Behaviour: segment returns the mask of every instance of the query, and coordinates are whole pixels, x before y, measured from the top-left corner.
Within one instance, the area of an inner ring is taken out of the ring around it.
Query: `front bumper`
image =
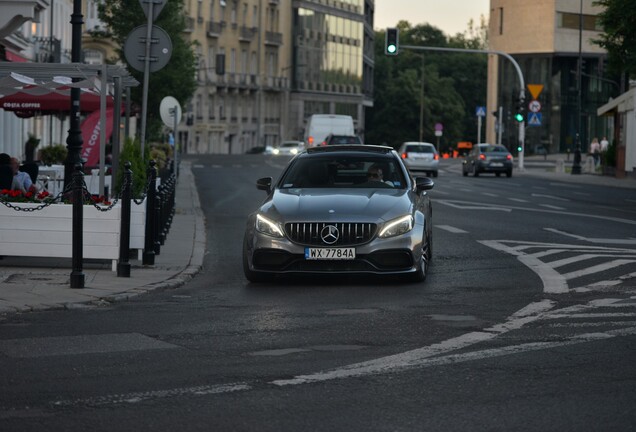
[[[355,246],[357,258],[349,260],[305,260],[305,245],[297,244],[292,242],[286,238],[275,238],[265,235],[254,230],[247,233],[245,253],[250,270],[262,272],[282,274],[308,273],[351,274],[359,273],[378,274],[403,274],[413,272],[417,270],[421,258],[424,227],[416,224],[410,232],[402,235],[387,239],[375,238],[366,244]]]

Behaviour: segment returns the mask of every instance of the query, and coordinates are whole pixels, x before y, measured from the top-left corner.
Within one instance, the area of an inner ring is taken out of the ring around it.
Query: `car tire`
[[[512,178],[512,170],[510,170],[506,172],[506,177],[510,178],[511,176]]]
[[[437,176],[438,178],[438,171],[433,171],[432,174],[432,176],[436,178]]]
[[[424,282],[426,278],[430,264],[432,251],[431,250],[431,244],[428,235],[426,235],[422,245],[422,254],[419,262],[417,270],[413,273],[409,275],[409,280],[412,282]]]
[[[496,177],[500,177],[501,173],[499,172],[497,172],[495,173]]]
[[[478,177],[480,173],[478,169],[476,168],[474,168],[473,176],[476,177]]]
[[[464,169],[462,169],[462,173],[464,177],[467,177],[468,176],[468,172]]]
[[[244,274],[246,278],[249,282],[256,283],[267,282],[271,280],[272,276],[269,274],[261,272],[250,270],[247,255],[247,239],[245,239],[243,246],[243,266]]]

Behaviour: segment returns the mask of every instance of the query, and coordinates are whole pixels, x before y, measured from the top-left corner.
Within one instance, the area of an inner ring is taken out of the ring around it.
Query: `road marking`
[[[52,405],[60,407],[77,406],[75,405],[87,406],[98,406],[120,404],[130,404],[142,402],[148,400],[162,399],[187,396],[197,396],[226,393],[249,390],[253,387],[244,383],[229,383],[231,384],[210,385],[180,388],[142,392],[136,392],[124,394],[118,394],[71,400],[64,400],[54,401]]]
[[[468,233],[468,232],[458,228],[452,226],[446,225],[435,225],[435,227],[440,229],[448,231],[452,233],[461,234]]]
[[[565,236],[571,237],[580,240],[592,243],[607,244],[617,244],[632,245],[636,245],[636,239],[631,238],[625,239],[594,238],[589,238],[582,236],[569,233],[559,230],[551,228],[544,228],[544,230]]]
[[[562,198],[550,195],[544,194],[538,194],[532,193],[531,196],[536,197],[554,199],[552,200],[563,201],[569,202],[571,200],[564,198]]]
[[[201,164],[195,164],[191,167],[200,169],[202,168],[205,168],[205,166]]]
[[[459,202],[464,204],[458,204],[458,201],[446,200],[438,200],[435,202],[442,204],[455,208],[466,210],[491,210],[498,211],[511,212],[512,209],[499,206],[491,205],[484,205],[479,203]]]
[[[508,198],[509,200],[522,203],[527,203],[528,201],[523,199],[515,198]]]
[[[432,358],[422,358],[409,363],[395,364],[379,370],[355,370],[347,367],[308,375],[300,375],[290,379],[273,381],[270,383],[279,386],[296,385],[314,382],[326,381],[341,378],[392,372],[408,369],[454,364],[469,361],[483,360],[490,358],[533,351],[542,350],[608,339],[621,336],[630,336],[636,334],[636,326],[602,332],[574,335],[562,341],[546,342],[534,342],[457,354],[453,354]]]
[[[540,206],[551,209],[556,210],[565,210],[564,208],[556,206],[554,206],[546,204],[540,204]]]
[[[594,266],[581,270],[562,275],[568,280],[604,271],[627,264],[636,263],[636,260],[626,260],[622,259],[620,260],[615,260],[605,263]]]
[[[482,195],[493,197],[498,197],[498,195],[496,194],[484,192],[483,191]]]
[[[546,316],[545,319],[561,319],[566,318],[570,319],[589,318],[611,318],[632,317],[636,317],[636,313],[582,313],[578,314],[551,314]]]
[[[509,246],[507,246],[497,241],[481,241],[479,242],[494,249],[506,252],[517,257],[517,259],[537,274],[542,281],[545,293],[560,294],[570,292],[565,278],[555,270],[547,265],[536,257],[532,255],[528,255]]]

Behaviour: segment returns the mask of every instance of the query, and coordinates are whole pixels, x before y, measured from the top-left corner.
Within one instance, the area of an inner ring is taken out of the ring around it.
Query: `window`
[[[581,25],[581,15],[579,14],[562,12],[557,12],[557,26],[561,28],[575,29],[578,30]],[[589,31],[602,31],[602,27],[599,20],[597,16],[591,15],[582,15],[582,29]]]
[[[502,6],[500,9],[499,7],[499,35],[502,35],[503,33],[504,14],[504,10]]]
[[[210,13],[209,17],[211,23],[212,22],[214,21],[214,14],[215,4],[215,0],[210,0]]]

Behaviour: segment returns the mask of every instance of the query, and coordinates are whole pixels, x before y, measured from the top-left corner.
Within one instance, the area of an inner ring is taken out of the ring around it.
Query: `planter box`
[[[12,256],[56,257],[72,258],[72,204],[53,204],[41,210],[32,212],[17,211],[0,204],[0,255]],[[83,258],[94,259],[112,260],[113,271],[116,271],[116,266],[119,255],[119,245],[121,209],[121,203],[119,203],[109,211],[101,212],[91,205],[84,205],[83,214]],[[146,206],[145,200],[141,205],[131,204],[130,249],[139,249],[139,256],[144,247],[145,233],[145,214]],[[32,203],[11,203],[22,208],[33,208],[39,205]]]

